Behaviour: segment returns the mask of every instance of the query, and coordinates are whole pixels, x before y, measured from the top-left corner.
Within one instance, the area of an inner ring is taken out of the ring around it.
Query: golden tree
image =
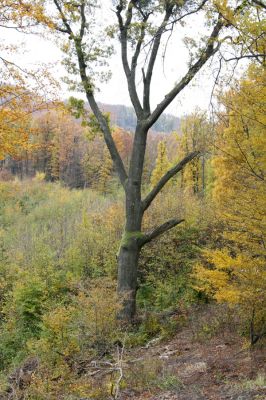
[[[181,135],[178,136],[179,148],[178,152],[181,157],[191,151],[195,151],[197,149],[201,151],[201,156],[191,161],[187,167],[182,171],[181,178],[181,186],[186,189],[190,190],[194,193],[203,193],[206,187],[207,175],[207,170],[208,156],[207,152],[211,138],[211,134],[210,125],[207,120],[206,113],[198,109],[196,109],[192,114],[185,117],[181,123]]]
[[[151,177],[151,184],[154,185],[159,181],[162,177],[170,168],[170,163],[168,159],[167,153],[166,142],[165,140],[161,140],[158,144],[157,149],[157,153],[156,164]]]
[[[24,149],[29,150],[31,147],[29,141],[34,131],[31,125],[31,116],[33,112],[47,107],[48,102],[54,97],[54,89],[58,86],[45,66],[39,66],[34,70],[25,67],[16,63],[16,59],[20,49],[19,45],[2,40],[0,46],[0,72],[1,76],[0,87],[0,159],[4,158],[8,155],[17,157]],[[49,25],[49,18],[43,14],[43,1],[3,0],[0,3],[0,25],[2,34],[13,29],[20,32],[29,32],[33,26],[37,26],[40,22],[44,22]],[[48,99],[52,93],[52,97]],[[50,86],[49,90],[46,88]]]
[[[103,157],[100,167],[98,177],[97,189],[104,194],[107,194],[110,189],[109,185],[113,168],[113,163],[108,151],[104,146]]]
[[[266,189],[265,182],[266,160],[265,150],[266,146],[265,128],[266,120],[264,106],[266,97],[265,80],[265,68],[253,65],[249,69],[247,75],[231,90],[222,98],[225,108],[223,123],[219,127],[217,141],[217,146],[220,151],[213,161],[215,172],[215,186],[213,196],[223,228],[223,247],[204,251],[205,262],[195,267],[195,274],[198,280],[198,288],[206,292],[218,301],[240,306],[244,314],[249,320],[251,344],[253,344],[266,333],[266,287],[265,244],[266,220],[265,216],[266,202]]]

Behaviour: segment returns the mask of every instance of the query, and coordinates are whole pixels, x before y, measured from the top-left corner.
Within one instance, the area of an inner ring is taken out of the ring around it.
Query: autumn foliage
[[[213,93],[215,99],[211,112],[198,108],[179,119],[165,115],[148,131],[138,132],[142,150],[145,149],[137,174],[140,180],[132,180],[132,191],[138,184],[137,198],[141,206],[140,230],[125,232],[125,213],[137,205],[127,192],[129,172],[133,170],[131,155],[140,156],[132,130],[137,120],[133,110],[124,107],[123,128],[117,106],[111,105],[109,111],[103,108],[98,119],[84,100],[73,98],[58,100],[58,86],[46,67],[34,71],[12,62],[19,50],[16,46],[0,45],[0,71],[2,75],[0,90],[0,399],[38,400],[119,399],[119,393],[148,396],[181,391],[184,385],[174,375],[168,376],[162,366],[169,353],[154,362],[157,354],[152,347],[155,343],[168,350],[169,341],[174,337],[174,357],[187,357],[187,331],[196,345],[214,339],[215,352],[224,351],[219,342],[222,336],[226,346],[236,342],[240,352],[251,350],[248,358],[253,362],[252,350],[264,347],[266,332],[266,269],[265,265],[266,199],[265,174],[266,169],[265,102],[265,20],[261,17],[264,7],[260,1],[245,2],[235,10],[229,1],[203,1],[200,7],[206,6],[206,25],[216,23],[219,32],[221,20],[232,35],[212,38],[207,44],[207,51],[217,42],[216,52],[220,63],[247,61],[240,77],[224,76],[228,86],[219,84],[219,71]],[[0,29],[15,29],[21,32],[32,32],[41,27],[49,30],[52,35],[66,33],[64,17],[58,26],[57,21],[66,14],[75,28],[82,20],[83,2],[60,0],[54,15],[45,1],[3,0],[0,5]],[[102,36],[79,46],[78,35],[82,36],[82,29],[76,35],[68,34],[62,46],[67,57],[65,63],[75,78],[67,83],[77,90],[80,85],[77,65],[73,61],[76,51],[91,46],[85,68],[92,75],[87,88],[92,105],[97,79],[106,80],[109,76],[105,69],[113,49],[105,44]],[[120,316],[126,297],[117,292],[117,259],[122,246],[125,255],[137,243],[138,266],[135,283],[136,314],[130,324]],[[134,8],[134,17],[149,18],[155,10],[159,17],[163,9],[172,10],[174,6],[191,8],[194,2],[140,2],[144,8]],[[153,24],[133,22],[129,30],[129,42],[134,48],[146,28],[147,35],[154,36]],[[145,209],[147,202],[162,179],[184,160],[184,165],[160,189]],[[203,55],[201,45],[195,50],[192,39],[184,38],[191,51],[189,69],[199,54]],[[92,24],[84,25],[89,34],[98,28],[94,19]],[[125,2],[121,2],[116,13],[124,18]],[[152,360],[143,359],[142,354],[150,348]],[[112,25],[108,30],[109,38],[118,34]],[[225,368],[221,367],[222,373],[211,378],[222,381]],[[123,165],[122,179],[115,164]],[[219,51],[224,42],[227,46],[225,54]],[[94,0],[85,4],[96,10]],[[119,157],[114,157],[110,147],[118,151]],[[160,133],[159,126],[172,128]],[[178,12],[171,17],[184,19]],[[215,22],[213,17],[217,12],[220,18]]]
[[[250,324],[251,341],[256,342],[260,336],[265,334],[265,323],[266,319],[265,310],[266,299],[265,294],[266,281],[265,258],[265,234],[266,228],[264,211],[266,206],[265,177],[266,160],[265,155],[265,115],[263,108],[266,94],[264,85],[265,77],[265,69],[255,66],[251,66],[246,76],[222,98],[226,111],[221,116],[221,121],[218,126],[216,143],[217,155],[212,159],[215,177],[213,196],[213,200],[222,229],[222,243],[218,248],[206,249],[203,253],[207,264],[198,264],[195,270],[199,282],[198,288],[206,292],[220,302],[225,302],[231,305],[239,305]]]

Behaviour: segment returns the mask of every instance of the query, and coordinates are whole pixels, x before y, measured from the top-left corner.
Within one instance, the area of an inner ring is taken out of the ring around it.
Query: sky
[[[158,59],[153,78],[151,94],[151,103],[153,107],[164,98],[165,95],[173,86],[185,73],[187,68],[188,52],[181,38],[183,34],[196,37],[203,27],[203,21],[202,17],[198,16],[190,21],[190,25],[186,26],[180,36],[173,36],[168,45],[166,61],[163,64],[161,56]],[[66,73],[61,63],[63,56],[56,44],[40,35],[24,34],[11,30],[2,30],[1,37],[5,36],[6,42],[19,44],[23,42],[25,46],[18,46],[22,49],[21,54],[16,55],[16,63],[27,67],[31,67],[40,63],[51,63],[53,76],[60,80]],[[213,87],[215,70],[208,66],[198,73],[198,74],[190,84],[174,101],[165,111],[179,117],[183,115],[191,113],[197,107],[208,110],[210,103],[211,94]],[[96,95],[96,99],[103,103],[116,104],[131,105],[128,94],[126,81],[120,60],[119,47],[109,61],[112,74],[112,78],[106,83],[100,85],[100,90]],[[72,95],[82,98],[82,94],[70,93],[66,85],[61,83],[60,97],[65,99]]]

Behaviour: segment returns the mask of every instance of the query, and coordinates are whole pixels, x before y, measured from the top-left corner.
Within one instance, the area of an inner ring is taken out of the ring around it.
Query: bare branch
[[[137,63],[140,53],[142,44],[143,44],[145,36],[146,30],[146,24],[150,14],[143,16],[143,18],[140,36],[138,41],[136,47],[134,54],[132,58],[131,65],[131,69],[132,79],[135,83],[135,78]],[[144,80],[145,79],[145,75],[143,75]]]
[[[150,116],[147,121],[149,127],[151,127],[157,120],[163,112],[174,99],[189,83],[208,60],[212,56],[217,52],[220,46],[219,43],[215,48],[215,43],[218,38],[220,32],[224,25],[224,22],[219,18],[210,36],[206,47],[197,61],[191,66],[186,74],[180,81],[165,97],[157,106]]]
[[[142,237],[140,241],[140,245],[141,247],[150,242],[154,239],[166,232],[170,230],[181,223],[184,222],[184,219],[176,220],[178,219],[172,219],[157,227],[152,231],[146,234]]]
[[[72,30],[70,26],[62,9],[61,5],[60,5],[58,0],[53,0],[56,7],[60,14],[62,20],[66,28],[66,30],[59,28],[57,29],[62,32],[66,32],[70,35],[74,34],[73,33]]]
[[[122,342],[122,347],[118,345],[117,346],[117,360],[116,369],[119,373],[119,375],[116,382],[115,381],[114,389],[114,393],[111,393],[112,396],[114,400],[118,400],[120,396],[119,395],[120,389],[120,385],[124,375],[123,372],[123,356],[125,348],[125,338],[123,344]]]
[[[188,16],[196,13],[202,9],[205,4],[208,0],[203,0],[201,4],[195,9],[190,11],[167,23],[165,27],[165,32],[169,30],[171,31],[174,24],[175,24],[183,19]],[[150,45],[156,37],[156,35],[160,33],[161,32],[157,31],[157,34],[153,35],[155,36],[144,46],[146,47]],[[170,25],[172,25],[172,27],[170,28],[166,28]]]
[[[200,154],[200,152],[198,151],[194,151],[186,156],[185,158],[172,168],[168,171],[166,173],[159,181],[157,184],[146,197],[142,202],[142,206],[144,211],[148,208],[159,192],[161,191],[168,181],[184,168],[186,164],[187,164]]]
[[[129,3],[127,10],[127,16],[124,24],[123,19],[121,13],[123,9],[122,4],[118,5],[116,9],[117,9],[116,14],[117,15],[120,32],[121,50],[122,63],[127,80],[129,93],[131,101],[136,113],[137,117],[141,119],[143,112],[142,107],[140,103],[136,88],[135,81],[135,73],[132,74],[132,72],[129,66],[128,57],[128,47],[127,49],[128,41],[128,29],[131,23],[133,14],[133,9],[135,1],[131,0]]]
[[[80,33],[80,38],[82,39],[84,35],[85,31],[86,22],[85,9],[85,0],[82,0],[80,7],[81,22]]]
[[[1,55],[0,58],[0,59],[7,68],[8,64],[10,66],[12,66],[26,75],[28,75],[32,77],[33,79],[35,76],[36,75],[32,72],[28,71],[25,69],[24,69],[15,63],[2,57]]]
[[[144,81],[143,104],[144,110],[148,113],[150,114],[150,88],[153,71],[155,63],[159,49],[161,41],[162,34],[163,34],[168,21],[172,14],[173,9],[174,5],[170,5],[172,6],[167,7],[163,21],[160,26],[155,35],[154,43],[153,44],[147,70]]]
[[[175,24],[177,22],[178,22],[188,16],[196,13],[200,11],[207,2],[209,0],[203,0],[201,4],[199,4],[199,6],[197,8],[182,15],[170,23]]]
[[[253,175],[257,178],[263,181],[264,181],[264,177],[262,173],[261,174],[261,175],[256,172],[249,161],[247,156],[240,145],[237,139],[235,137],[235,142],[237,145],[237,146],[247,165],[252,174]]]
[[[242,60],[244,58],[254,58],[259,59],[261,57],[265,58],[265,54],[263,53],[259,54],[259,53],[257,54],[253,53],[255,54],[250,54],[242,55],[234,57],[228,59],[224,58],[224,60],[225,62],[236,61]]]

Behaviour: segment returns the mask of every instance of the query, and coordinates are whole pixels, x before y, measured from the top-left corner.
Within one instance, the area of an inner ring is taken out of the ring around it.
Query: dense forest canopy
[[[265,397],[266,284],[265,241],[266,223],[265,84],[266,78],[265,59],[266,6],[263,1],[163,0],[98,1],[76,0],[1,0],[0,5],[0,70],[1,74],[0,105],[0,398],[8,400],[155,399],[261,399]],[[62,53],[69,96],[67,102],[60,91],[60,83],[47,64],[35,68],[20,64],[19,50],[15,43],[5,43],[4,38],[13,30],[29,38],[39,35],[56,44]],[[198,80],[204,85],[204,73],[211,70],[213,78],[209,110],[198,108],[184,116],[167,114],[168,107]],[[112,71],[112,57],[116,57],[124,74],[117,86],[125,85],[132,107],[117,105],[117,95],[111,105],[98,102],[98,89],[108,88]],[[169,65],[177,72],[171,88],[162,93],[160,80]],[[173,47],[179,57],[177,66],[172,51]],[[183,59],[184,48],[188,56]],[[180,45],[182,34],[184,47]]]

